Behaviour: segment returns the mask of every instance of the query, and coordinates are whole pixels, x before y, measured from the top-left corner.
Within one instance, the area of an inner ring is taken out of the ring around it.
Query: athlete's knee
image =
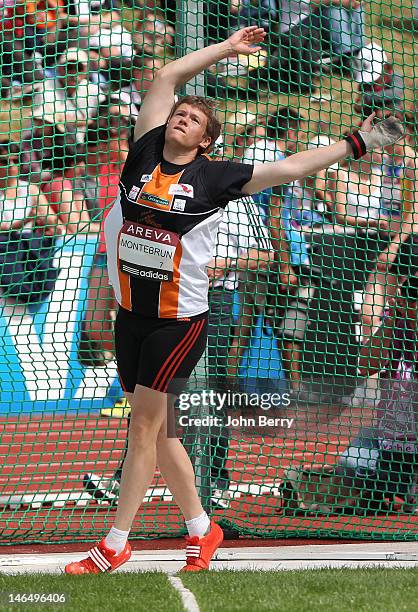
[[[129,441],[128,445],[130,451],[135,451],[140,452],[145,451],[149,449],[155,449],[157,441],[157,437],[158,433],[151,427],[147,427],[147,425],[141,425],[143,426],[136,427],[131,430],[129,434]]]
[[[144,416],[140,418],[131,421],[129,432],[129,443],[130,449],[136,448],[137,449],[145,449],[156,446],[158,436],[161,425],[155,418]]]

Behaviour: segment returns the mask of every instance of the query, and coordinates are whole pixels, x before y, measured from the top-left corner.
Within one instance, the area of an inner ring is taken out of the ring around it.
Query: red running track
[[[118,465],[124,448],[126,434],[125,421],[101,418],[36,415],[30,418],[0,420],[0,496],[43,492],[82,491],[82,475],[91,470],[103,476],[111,476]],[[280,515],[280,498],[266,491],[261,495],[242,494],[232,502],[231,507],[217,515],[234,523],[245,534],[264,537],[330,537],[378,539],[412,539],[418,537],[418,517],[399,514],[382,517],[284,517]],[[317,428],[317,433],[311,436],[305,433],[310,430],[306,423],[297,431],[285,438],[248,437],[231,441],[228,464],[233,483],[278,486],[285,468],[294,463],[332,463],[347,445],[355,415],[350,413],[350,429],[345,415],[334,427]],[[44,506],[36,511],[29,506],[16,508],[0,507],[0,544],[24,544],[68,542],[94,540],[109,527],[114,510],[107,505],[100,505],[93,500],[86,507],[79,507],[71,502],[61,508]],[[176,506],[170,501],[158,499],[145,504],[139,513],[132,532],[139,537],[177,536],[183,530],[183,522]],[[163,482],[157,473],[152,486],[162,487]]]

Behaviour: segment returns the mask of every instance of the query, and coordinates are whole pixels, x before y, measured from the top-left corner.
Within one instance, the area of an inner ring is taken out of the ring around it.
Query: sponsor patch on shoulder
[[[172,207],[173,210],[184,211],[185,209],[186,201],[185,199],[175,198]]]
[[[133,186],[129,192],[128,197],[130,198],[128,199],[136,200],[140,191],[140,187],[136,186]]]
[[[172,195],[180,195],[189,197],[193,198],[194,196],[194,190],[193,186],[188,184],[178,183],[179,184],[174,184],[169,186],[169,194]]]
[[[141,182],[150,182],[152,179],[152,174],[143,174],[141,177]]]

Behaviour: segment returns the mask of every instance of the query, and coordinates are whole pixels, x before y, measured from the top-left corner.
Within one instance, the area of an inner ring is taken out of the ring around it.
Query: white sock
[[[199,516],[197,517],[185,522],[189,535],[190,536],[196,536],[203,537],[209,529],[210,525],[210,520],[206,512],[204,512]]]
[[[123,531],[118,529],[113,526],[110,530],[108,534],[105,539],[105,543],[107,547],[115,551],[119,555],[123,550],[126,544],[129,535],[129,531]]]

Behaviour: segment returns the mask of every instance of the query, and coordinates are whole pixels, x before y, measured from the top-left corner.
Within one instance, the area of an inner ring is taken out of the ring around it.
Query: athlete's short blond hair
[[[215,143],[219,136],[221,131],[221,124],[215,113],[216,104],[203,97],[194,95],[189,95],[181,98],[174,104],[169,117],[169,121],[177,109],[177,108],[183,104],[187,104],[198,109],[205,114],[207,121],[205,136],[211,138],[211,143],[204,149],[200,150],[200,154],[211,152],[213,150]]]

